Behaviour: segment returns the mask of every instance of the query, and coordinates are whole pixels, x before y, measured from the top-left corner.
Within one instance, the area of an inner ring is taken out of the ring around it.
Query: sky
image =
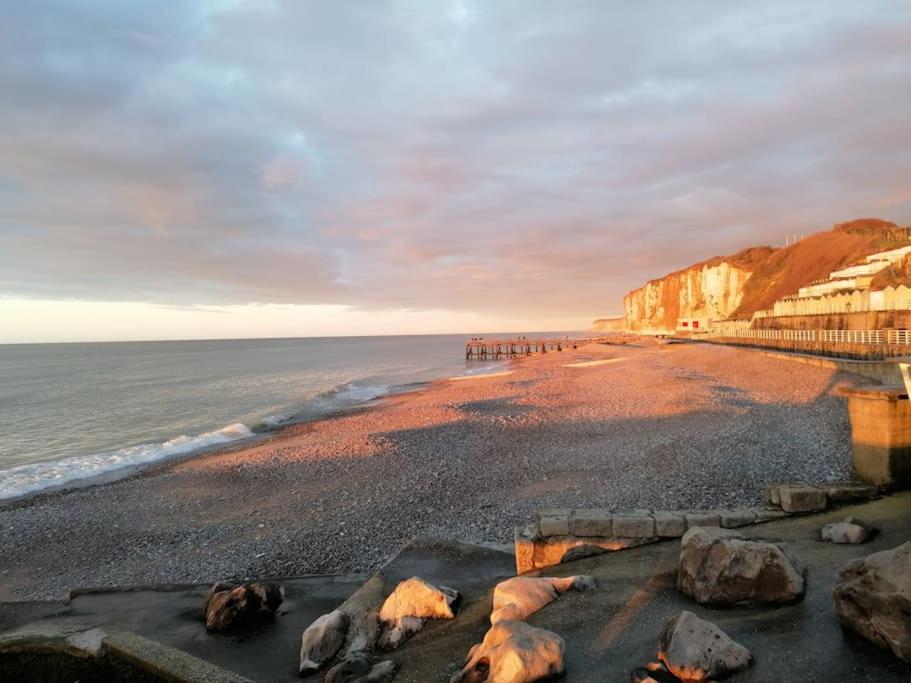
[[[594,318],[621,313],[623,294],[649,279],[697,261],[757,244],[783,245],[786,235],[828,229],[835,223],[871,215],[911,225],[911,4],[904,0],[853,2],[768,0],[761,3],[492,0],[347,1],[203,0],[161,2],[47,0],[0,4],[0,342],[585,329]]]

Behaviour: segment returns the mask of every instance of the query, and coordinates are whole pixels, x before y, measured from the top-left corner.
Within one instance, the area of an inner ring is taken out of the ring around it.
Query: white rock
[[[489,683],[527,683],[548,679],[563,673],[565,641],[555,633],[528,625],[521,621],[503,620],[492,625],[481,643],[472,647],[469,651],[466,665],[450,679],[450,683],[467,683],[477,681]]]
[[[821,530],[821,540],[838,544],[860,544],[868,540],[874,529],[850,517],[844,521],[825,525]]]
[[[453,589],[442,586],[438,588],[417,577],[413,577],[399,583],[394,590],[383,603],[378,615],[381,622],[390,623],[404,617],[410,617],[450,619],[454,617],[452,606],[458,598],[458,592]]]
[[[336,655],[344,642],[349,622],[348,616],[339,610],[335,610],[316,619],[302,634],[299,670],[301,674],[318,670]]]
[[[524,620],[554,600],[561,594],[569,590],[587,590],[595,588],[595,580],[589,576],[581,575],[563,578],[543,577],[514,577],[498,584],[494,589],[491,624],[505,619],[514,620]]]
[[[383,629],[378,641],[379,647],[387,650],[396,648],[409,637],[423,628],[426,618],[451,619],[455,616],[452,607],[460,596],[456,590],[444,586],[436,587],[417,577],[413,577],[398,584],[395,589],[385,600],[378,614],[378,619]]]

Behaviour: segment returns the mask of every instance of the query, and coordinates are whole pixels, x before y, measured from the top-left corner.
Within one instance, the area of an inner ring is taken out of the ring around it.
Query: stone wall
[[[706,343],[715,343],[761,349],[767,349],[830,357],[834,359],[869,360],[886,360],[892,358],[903,358],[911,355],[911,346],[896,344],[873,344],[838,342],[789,340],[777,339],[755,339],[728,337],[713,337],[701,339]]]

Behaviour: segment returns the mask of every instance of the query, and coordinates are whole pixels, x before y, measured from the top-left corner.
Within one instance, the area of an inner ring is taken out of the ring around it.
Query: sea
[[[464,344],[469,335],[424,335],[408,336],[36,344],[0,345],[0,502],[103,477],[111,478],[166,459],[186,457],[209,447],[254,438],[256,434],[363,405],[380,398],[419,387],[436,378],[501,371],[503,361],[465,361]],[[567,332],[538,332],[526,336],[564,336]]]

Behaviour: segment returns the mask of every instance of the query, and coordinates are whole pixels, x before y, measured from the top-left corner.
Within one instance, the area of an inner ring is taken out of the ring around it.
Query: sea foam
[[[182,435],[161,443],[137,445],[106,453],[69,457],[58,460],[24,464],[0,470],[0,501],[15,498],[46,489],[59,487],[85,479],[97,477],[122,469],[156,462],[211,446],[223,444],[252,436],[253,432],[243,423],[235,423],[218,430],[194,436]]]

